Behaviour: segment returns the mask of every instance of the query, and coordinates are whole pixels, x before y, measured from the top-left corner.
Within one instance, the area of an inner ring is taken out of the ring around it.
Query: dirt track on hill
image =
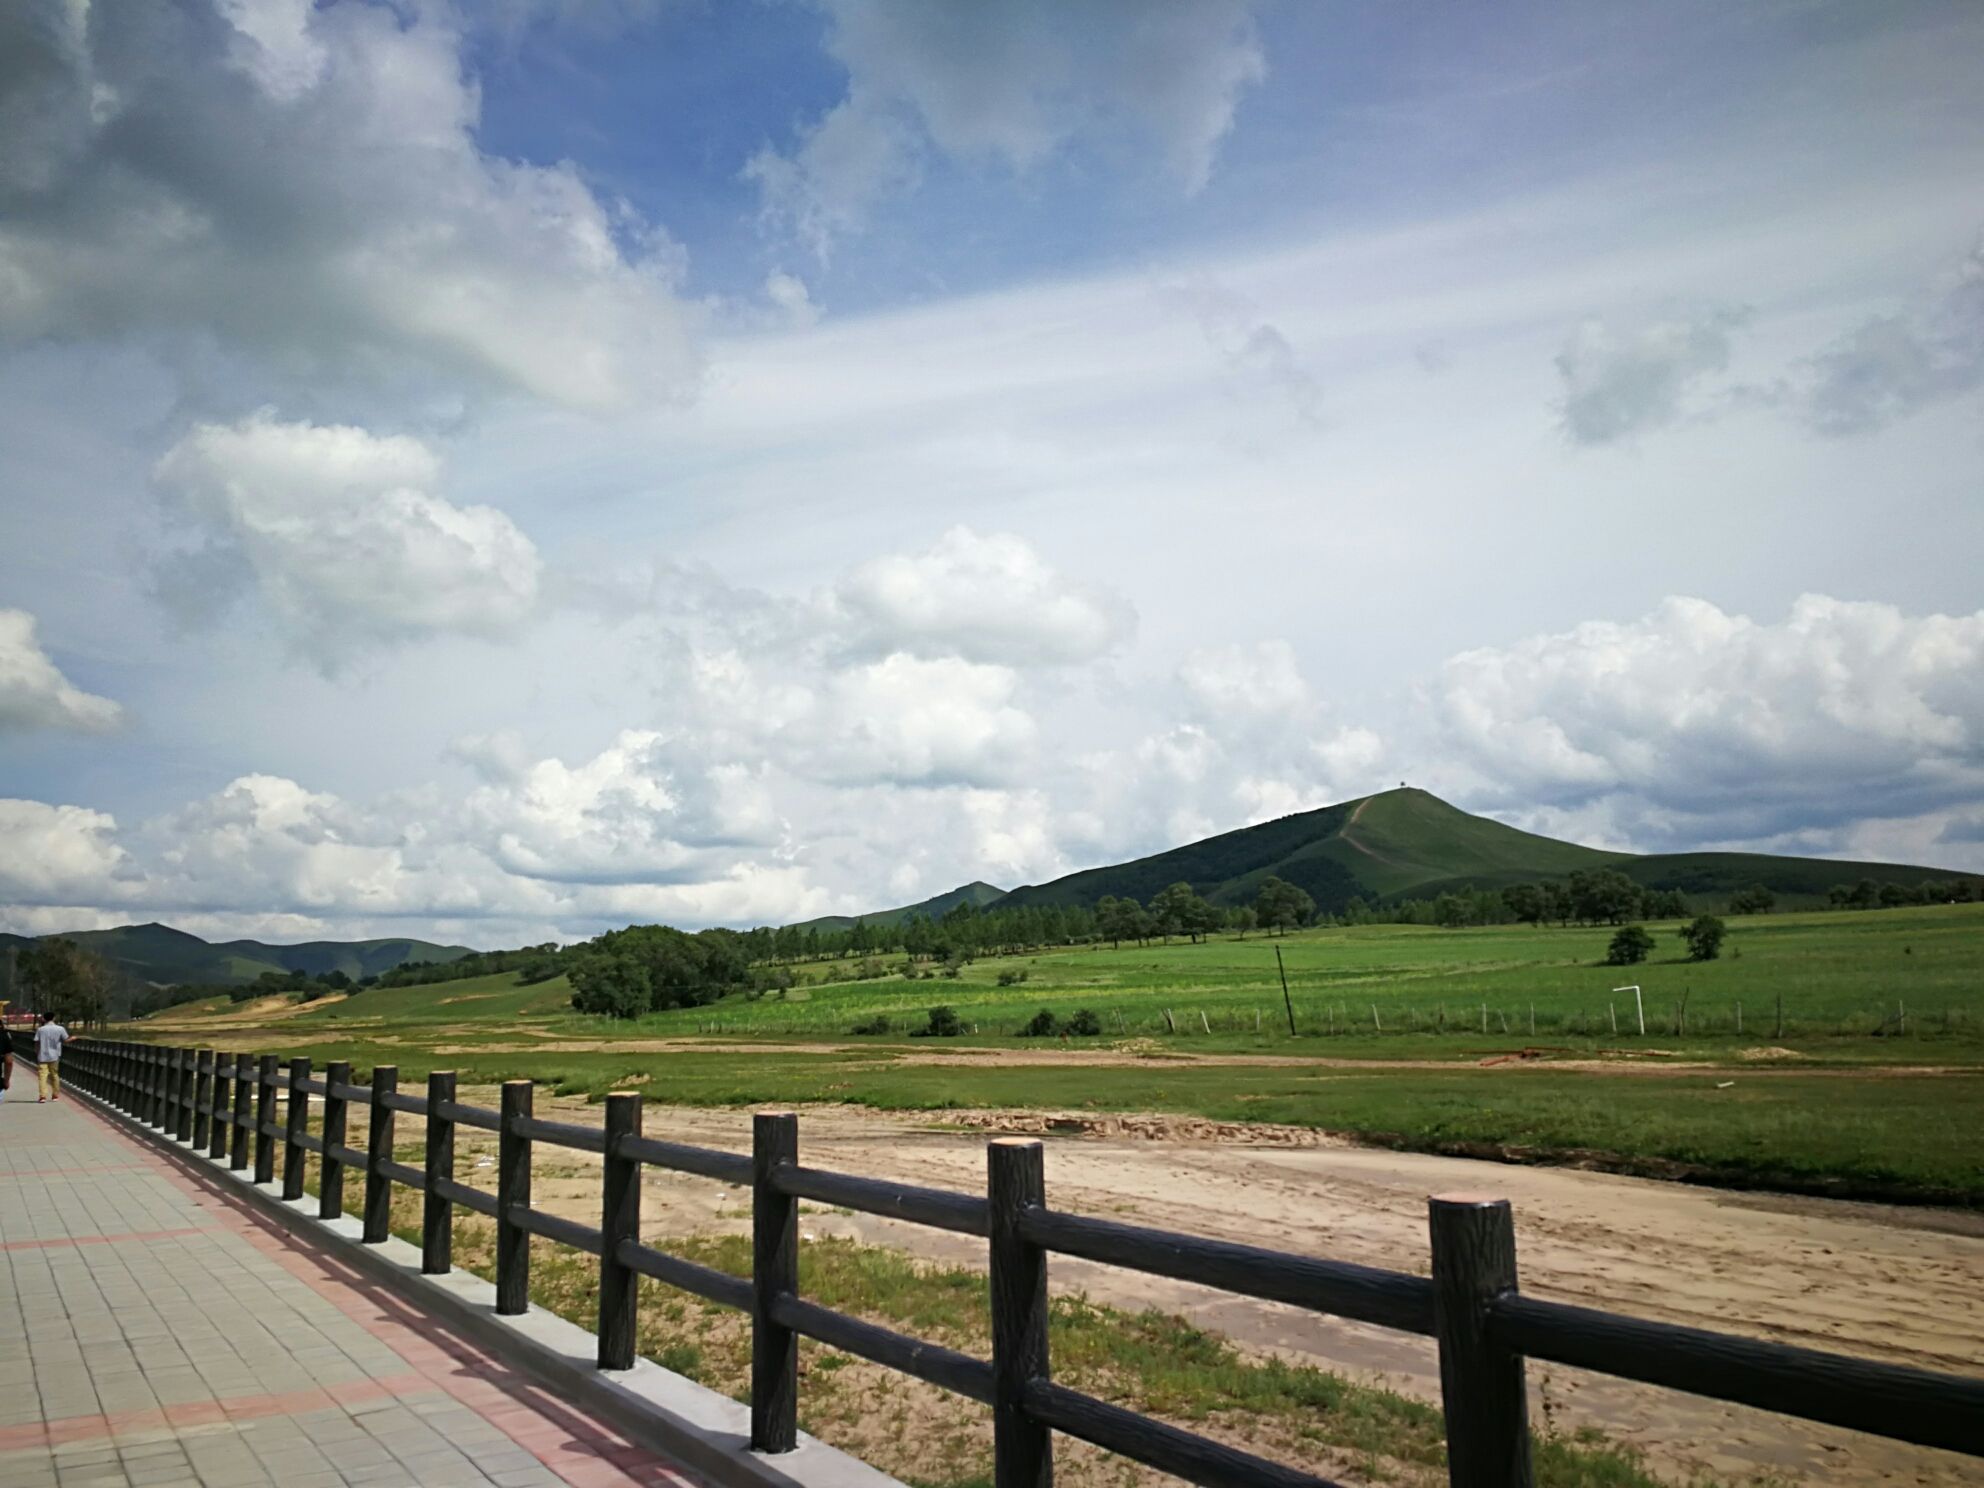
[[[1523,1287],[1540,1295],[1642,1316],[1984,1377],[1984,1214],[1718,1192],[1648,1180],[1363,1149],[1304,1132],[1300,1143],[1229,1124],[1148,1116],[1115,1118],[1106,1135],[1056,1136],[1055,1117],[1007,1112],[947,1113],[942,1122],[843,1108],[807,1108],[801,1115],[802,1158],[810,1165],[970,1191],[982,1185],[986,1133],[1028,1123],[1049,1135],[1047,1175],[1051,1201],[1070,1210],[1395,1269],[1424,1272],[1426,1195],[1458,1190],[1504,1194],[1515,1204]],[[1958,1484],[1978,1481],[1975,1462],[1552,1366],[1530,1366],[1533,1411],[1564,1429],[1591,1424],[1643,1448],[1664,1477],[1708,1473],[1726,1481]],[[1118,1305],[1177,1311],[1253,1350],[1302,1359],[1433,1399],[1438,1370],[1430,1341],[1072,1260],[1056,1259],[1052,1284]],[[747,1228],[749,1193],[693,1177],[651,1176],[646,1229],[656,1237]],[[982,1265],[982,1243],[889,1220],[807,1209],[806,1233],[844,1235],[944,1262]],[[702,1145],[749,1150],[749,1113],[667,1107],[649,1110],[649,1133]],[[597,1212],[595,1158],[542,1154],[540,1201],[587,1219]],[[599,1108],[559,1100],[558,1118],[597,1124]]]

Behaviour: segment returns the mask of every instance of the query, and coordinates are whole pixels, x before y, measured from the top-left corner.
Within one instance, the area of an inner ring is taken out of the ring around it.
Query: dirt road
[[[1550,1298],[1922,1366],[1984,1375],[1984,1215],[1750,1195],[1563,1169],[1527,1168],[1334,1145],[1308,1134],[1289,1136],[1151,1117],[1112,1121],[1102,1134],[1067,1133],[1065,1121],[1001,1112],[899,1118],[857,1109],[811,1109],[800,1118],[803,1159],[813,1165],[970,1191],[981,1186],[986,1132],[1031,1126],[1049,1137],[1048,1190],[1056,1207],[1395,1269],[1424,1271],[1426,1195],[1452,1189],[1505,1194],[1515,1205],[1523,1287]],[[1729,1481],[1975,1484],[1978,1464],[1958,1456],[1907,1447],[1551,1366],[1531,1366],[1534,1409],[1567,1429],[1589,1424],[1640,1445],[1665,1477],[1707,1473]],[[1438,1377],[1431,1342],[1081,1262],[1056,1259],[1053,1284],[1107,1302],[1177,1311],[1256,1350],[1281,1353],[1432,1398]],[[658,1174],[650,1179],[647,1230],[658,1236],[745,1228],[749,1194],[704,1180]],[[950,1263],[982,1264],[982,1243],[871,1216],[810,1212],[807,1233],[845,1235]],[[738,1110],[652,1109],[647,1129],[670,1139],[747,1151],[749,1114]],[[588,1215],[598,1193],[578,1154],[548,1155],[540,1190],[552,1205]],[[599,1108],[558,1101],[560,1119],[597,1122]]]

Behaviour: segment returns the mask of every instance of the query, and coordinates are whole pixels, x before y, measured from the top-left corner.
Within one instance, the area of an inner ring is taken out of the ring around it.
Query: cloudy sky
[[[1000,6],[875,0],[24,0],[0,16],[0,927],[39,932],[158,918],[213,937],[411,934],[497,946],[643,921],[757,923],[910,901],[978,877],[1011,886],[1407,781],[1518,824],[1611,847],[1739,846],[1984,867],[1984,9],[1970,3],[1520,4],[1477,10],[1414,0],[1013,0]]]

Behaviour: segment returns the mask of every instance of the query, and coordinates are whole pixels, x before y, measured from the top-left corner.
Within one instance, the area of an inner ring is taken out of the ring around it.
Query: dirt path
[[[1526,1168],[1334,1145],[1308,1134],[1302,1146],[1239,1139],[1258,1134],[1211,1124],[1130,1117],[1107,1136],[1055,1137],[1049,1118],[1048,1186],[1053,1203],[1071,1210],[1402,1270],[1424,1271],[1426,1194],[1459,1189],[1506,1194],[1515,1204],[1524,1288],[1555,1299],[1927,1367],[1984,1375],[1984,1215],[1746,1195],[1585,1172]],[[1534,1409],[1566,1429],[1591,1424],[1642,1446],[1665,1475],[1711,1474],[1729,1481],[1957,1484],[1979,1481],[1975,1462],[1551,1366],[1531,1366]],[[1053,1284],[1120,1305],[1177,1311],[1242,1343],[1433,1397],[1438,1376],[1431,1342],[1188,1286],[1057,1258]],[[945,1122],[837,1108],[808,1108],[800,1120],[804,1160],[813,1165],[970,1191],[982,1185],[985,1129],[1011,1125],[1012,1113],[949,1113]],[[658,1236],[745,1228],[749,1194],[696,1178],[651,1177],[647,1229]],[[982,1243],[865,1215],[808,1213],[807,1234],[842,1234],[949,1263],[982,1264]],[[749,1114],[741,1111],[652,1108],[650,1133],[702,1145],[749,1150]],[[589,1215],[598,1193],[586,1157],[564,1153],[544,1169],[543,1202]],[[598,1122],[599,1108],[558,1101],[560,1119]]]

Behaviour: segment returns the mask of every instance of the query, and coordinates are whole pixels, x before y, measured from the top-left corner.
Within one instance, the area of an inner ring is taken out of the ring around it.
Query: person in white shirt
[[[59,1063],[62,1049],[70,1037],[66,1028],[44,1013],[35,1034],[35,1040],[39,1088],[38,1103],[60,1099]]]

